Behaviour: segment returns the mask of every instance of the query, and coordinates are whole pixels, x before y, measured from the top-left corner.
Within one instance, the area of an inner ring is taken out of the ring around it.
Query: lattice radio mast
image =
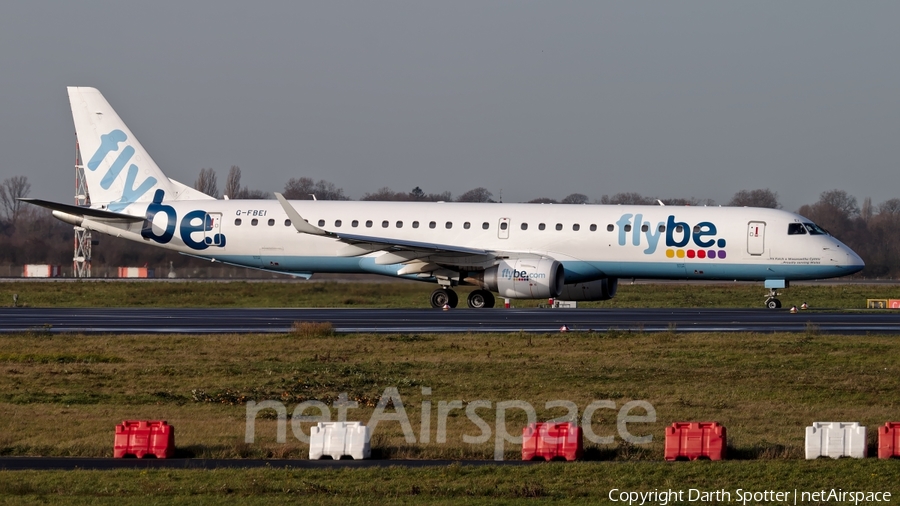
[[[79,278],[87,278],[91,277],[91,232],[82,227],[74,226],[74,244],[73,267],[74,277]],[[76,136],[75,171],[75,206],[90,206],[90,198],[86,180],[78,141]]]

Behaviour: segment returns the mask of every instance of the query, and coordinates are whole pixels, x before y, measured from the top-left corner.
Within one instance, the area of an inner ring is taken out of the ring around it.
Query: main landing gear
[[[765,304],[768,309],[778,309],[782,307],[781,301],[777,298],[775,298],[779,295],[776,290],[777,289],[771,288],[769,294],[766,299]]]
[[[440,288],[433,291],[430,297],[430,303],[433,308],[442,308],[446,305],[452,308],[457,307],[459,301],[456,293],[451,288]],[[471,308],[477,309],[494,307],[495,299],[493,295],[489,290],[478,289],[471,292],[467,299],[467,305]]]
[[[467,302],[468,306],[475,309],[488,308],[493,308],[495,303],[495,299],[493,295],[489,290],[478,289],[471,292],[468,297]]]

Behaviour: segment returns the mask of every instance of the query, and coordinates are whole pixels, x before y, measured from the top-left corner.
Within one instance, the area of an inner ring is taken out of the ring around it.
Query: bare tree
[[[493,194],[483,187],[480,187],[468,191],[459,196],[456,200],[458,202],[495,202],[492,200]]]
[[[22,211],[22,207],[23,203],[17,199],[27,197],[30,192],[30,184],[26,176],[15,176],[5,179],[0,185],[0,202],[2,204],[6,218],[10,223],[15,224]]]
[[[230,169],[227,177],[224,189],[224,195],[232,199],[241,198],[241,169],[234,164]]]
[[[836,189],[821,193],[819,203],[825,204],[833,207],[848,218],[856,217],[860,213],[856,198],[848,194],[845,190]]]
[[[250,190],[246,188],[243,188],[240,193],[239,199],[271,199],[275,196],[272,193],[260,190]]]
[[[202,168],[198,177],[194,184],[195,189],[205,194],[215,198],[219,198],[219,193],[216,172],[211,168]]]
[[[302,177],[300,178],[292,178],[286,183],[283,194],[287,199],[296,200],[312,200],[314,195],[316,200],[350,200],[344,194],[342,189],[337,187],[333,183],[323,180],[315,182],[310,178]]]
[[[738,206],[770,208],[779,209],[782,207],[778,200],[778,194],[768,189],[742,190],[736,193],[728,204],[730,206]]]
[[[585,204],[589,202],[589,198],[585,195],[580,193],[572,193],[564,198],[560,203],[567,204]]]
[[[383,187],[373,193],[366,193],[361,200],[366,201],[406,201],[411,199],[411,193],[395,192],[388,187]],[[421,189],[419,189],[420,193]]]
[[[892,198],[878,205],[878,211],[880,215],[888,215],[894,218],[900,218],[900,199],[896,198]]]
[[[866,197],[863,202],[863,205],[860,212],[860,216],[865,222],[869,222],[872,217],[874,213],[873,208],[871,197]]]
[[[601,198],[600,203],[605,204],[618,205],[616,204],[629,205],[650,205],[656,203],[655,199],[642,196],[641,194],[633,192],[628,192],[626,193],[620,193],[616,194],[611,197],[604,195]]]

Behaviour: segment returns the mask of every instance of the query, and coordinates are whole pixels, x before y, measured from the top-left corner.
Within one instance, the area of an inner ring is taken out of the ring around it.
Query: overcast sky
[[[839,188],[877,203],[900,196],[900,2],[335,2],[253,2],[229,0],[122,2],[4,1],[0,27],[0,177],[28,175],[34,196],[69,202],[74,192],[74,130],[65,87],[97,86],[168,176],[192,185],[202,167],[214,167],[222,184],[230,165],[241,166],[245,184],[255,190],[280,191],[291,176],[330,180],[355,199],[384,186],[403,192],[418,186],[428,193],[450,191],[455,195],[481,185],[508,202],[583,193],[594,199],[624,191],[666,198],[710,198],[723,205],[741,189],[772,188],[789,211],[817,200],[822,191]]]

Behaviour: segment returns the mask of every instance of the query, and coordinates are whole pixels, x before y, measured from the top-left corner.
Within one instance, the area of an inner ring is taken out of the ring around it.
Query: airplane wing
[[[303,233],[333,238],[347,244],[344,254],[349,257],[381,251],[386,253],[374,259],[377,265],[403,264],[397,275],[429,275],[452,277],[456,273],[446,270],[443,266],[467,266],[475,270],[482,269],[493,263],[499,255],[496,251],[452,245],[404,240],[380,237],[330,232],[309,224],[280,193],[275,192],[276,197],[290,219],[292,224],[299,233]]]
[[[18,200],[24,202],[75,216],[88,217],[109,221],[126,222],[131,223],[144,221],[145,217],[141,216],[137,216],[86,207],[60,203],[33,198],[19,198]]]

